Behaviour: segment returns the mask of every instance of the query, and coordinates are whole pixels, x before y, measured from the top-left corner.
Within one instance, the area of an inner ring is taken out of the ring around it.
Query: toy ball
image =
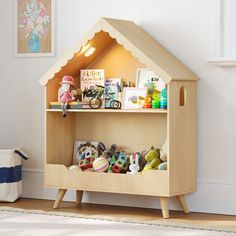
[[[104,172],[108,169],[109,165],[109,161],[105,158],[103,157],[99,157],[95,159],[93,163],[93,167],[94,171],[99,172]]]

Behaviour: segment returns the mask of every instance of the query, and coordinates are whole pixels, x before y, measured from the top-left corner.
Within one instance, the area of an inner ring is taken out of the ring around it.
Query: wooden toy
[[[82,191],[108,192],[159,197],[161,204],[163,217],[169,218],[168,201],[172,198],[178,200],[183,210],[188,212],[185,200],[185,194],[194,192],[196,188],[196,111],[196,84],[198,77],[177,58],[161,45],[141,27],[130,21],[105,18],[101,18],[86,35],[55,64],[50,69],[40,80],[41,85],[45,87],[45,186],[59,190],[53,208],[58,207],[68,189],[77,189],[77,204],[81,202]],[[79,73],[81,69],[94,68],[103,68],[110,77],[119,77],[135,83],[137,69],[145,66],[163,79],[168,91],[168,97],[167,101],[168,109],[96,109],[76,109],[67,112],[66,120],[61,117],[61,109],[50,109],[50,102],[57,101],[57,91],[62,77],[67,74],[80,78]],[[161,147],[166,139],[168,152],[168,169],[164,171],[147,171],[142,175],[112,174],[78,171],[72,171],[67,168],[72,164],[73,143],[76,139],[83,140],[101,140],[110,145],[111,141],[117,144],[126,144],[132,153],[136,150],[147,150],[155,139],[155,145]],[[84,50],[92,45],[97,50],[89,57],[84,57]],[[119,57],[119,65],[116,61]]]
[[[146,154],[145,159],[147,162],[147,163],[144,168],[142,172],[144,173],[145,171],[150,170],[157,170],[159,165],[161,164],[161,160],[159,158],[159,152],[153,148]]]
[[[94,171],[99,172],[106,172],[109,166],[109,161],[104,157],[100,157],[96,158],[93,162],[93,167]]]
[[[112,169],[113,173],[125,173],[127,170],[129,165],[128,164],[128,159],[124,152],[121,152],[120,151],[119,156],[117,160],[113,166],[112,165]]]

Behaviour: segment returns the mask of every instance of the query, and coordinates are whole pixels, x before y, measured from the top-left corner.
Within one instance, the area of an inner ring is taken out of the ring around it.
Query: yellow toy
[[[147,163],[144,168],[142,172],[143,173],[148,170],[157,170],[159,165],[161,164],[161,160],[159,158],[160,155],[159,150],[156,150],[152,147],[150,151],[146,154],[145,159],[147,162]]]

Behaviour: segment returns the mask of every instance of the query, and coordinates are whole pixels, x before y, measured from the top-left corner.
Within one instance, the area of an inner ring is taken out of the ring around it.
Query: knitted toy
[[[159,158],[160,155],[159,150],[156,150],[152,147],[150,151],[146,154],[145,159],[147,162],[147,163],[144,168],[142,172],[144,173],[145,171],[150,170],[157,170],[159,165],[161,164],[161,160]]]

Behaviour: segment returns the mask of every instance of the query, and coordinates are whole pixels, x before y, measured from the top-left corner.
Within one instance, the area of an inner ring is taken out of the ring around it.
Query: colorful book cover
[[[120,78],[110,78],[105,80],[105,87],[104,91],[105,95],[105,108],[111,108],[111,105],[110,105],[113,100],[117,100],[120,101],[119,95],[121,91],[122,87],[122,79]]]
[[[86,96],[86,91],[96,89],[96,85],[104,86],[105,75],[104,74],[104,69],[83,69],[81,70],[80,71],[80,87],[84,95],[83,97],[83,101],[87,101],[91,99],[91,97]]]

